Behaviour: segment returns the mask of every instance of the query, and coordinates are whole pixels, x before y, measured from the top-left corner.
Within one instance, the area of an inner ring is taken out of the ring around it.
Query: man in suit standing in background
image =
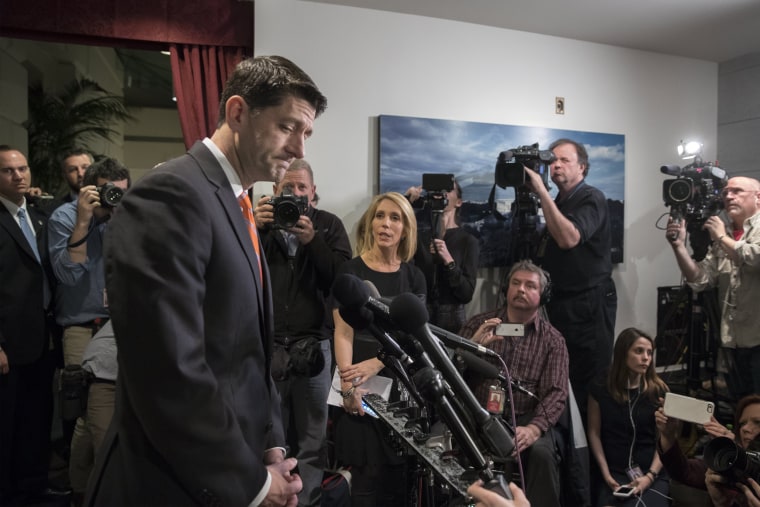
[[[38,208],[35,198],[25,198],[31,187],[31,172],[25,156],[15,149],[3,144],[0,148],[0,505],[14,505],[43,500],[60,492],[47,489],[47,478],[53,405],[52,386],[54,364],[50,349],[50,338],[47,311],[50,301],[50,285],[51,275],[43,246],[44,228],[48,217]]]
[[[125,195],[111,222],[106,241],[106,283],[118,351],[117,407],[114,419],[100,453],[88,491],[91,505],[295,505],[302,481],[293,471],[297,460],[284,458],[284,445],[278,395],[270,374],[273,329],[269,273],[261,253],[248,192],[256,181],[275,181],[294,159],[303,157],[305,140],[310,136],[315,118],[326,108],[326,100],[309,76],[286,58],[262,56],[240,62],[228,81],[221,96],[218,127],[211,137],[195,144],[186,155],[157,166]]]

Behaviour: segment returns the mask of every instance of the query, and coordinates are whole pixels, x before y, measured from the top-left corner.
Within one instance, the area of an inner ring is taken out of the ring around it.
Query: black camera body
[[[728,178],[725,170],[709,162],[705,164],[697,158],[694,163],[682,168],[674,165],[663,165],[660,169],[663,174],[675,176],[677,178],[664,180],[662,194],[665,205],[670,207],[670,215],[675,220],[685,219],[688,224],[695,224],[701,227],[705,220],[711,216],[717,215],[723,208],[722,190],[726,185]]]
[[[438,213],[442,213],[448,205],[447,193],[453,190],[454,186],[454,174],[432,173],[424,173],[422,176],[422,187],[426,193],[424,198],[425,204],[432,212]]]
[[[274,221],[271,228],[278,229],[288,229],[293,227],[298,221],[299,217],[307,212],[309,204],[308,196],[296,196],[290,193],[284,192],[279,196],[271,198],[269,202],[273,207]]]
[[[556,159],[552,151],[548,150],[540,150],[538,142],[531,145],[526,145],[504,151],[499,154],[495,168],[495,184],[502,188],[513,187],[517,188],[524,185],[527,177],[523,166],[527,167],[539,173],[546,188],[549,188],[549,167]]]
[[[718,437],[709,442],[705,448],[704,459],[710,469],[727,478],[734,486],[738,483],[742,483],[749,487],[748,479],[750,478],[760,483],[760,452],[751,449],[757,445],[754,440],[749,449],[745,450],[736,444],[732,439],[724,437]]]
[[[108,182],[102,186],[96,188],[99,194],[101,206],[108,208],[113,208],[117,206],[123,198],[124,190],[112,183]]]

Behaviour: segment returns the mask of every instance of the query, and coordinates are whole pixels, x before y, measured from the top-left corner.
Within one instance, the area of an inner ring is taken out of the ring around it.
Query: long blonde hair
[[[356,253],[360,256],[373,248],[375,243],[372,227],[372,222],[381,201],[388,199],[400,208],[403,220],[403,230],[397,253],[402,262],[409,262],[414,256],[417,245],[417,224],[414,212],[408,200],[401,194],[397,192],[388,192],[374,197],[369,206],[360,219],[357,229],[356,242]]]

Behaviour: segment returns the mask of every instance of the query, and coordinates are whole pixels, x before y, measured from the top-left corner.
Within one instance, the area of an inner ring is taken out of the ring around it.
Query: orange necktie
[[[253,213],[252,204],[248,195],[245,191],[238,199],[243,215],[248,225],[249,234],[256,254],[261,279],[263,285],[263,271],[261,263],[261,259],[259,242],[257,230]]]

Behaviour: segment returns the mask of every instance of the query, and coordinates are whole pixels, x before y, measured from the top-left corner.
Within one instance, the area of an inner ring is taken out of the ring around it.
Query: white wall
[[[718,159],[730,175],[743,175],[760,179],[760,168],[757,163],[757,152],[756,147],[760,134],[760,88],[757,84],[760,79],[760,53],[753,53],[721,64],[719,68],[719,102],[720,106],[718,121],[719,148]]]
[[[124,163],[130,170],[133,182],[138,180],[157,164],[184,154],[186,150],[184,144],[178,113],[176,109],[161,108],[131,107],[129,111],[135,119],[125,124],[124,131]]]
[[[678,163],[674,146],[681,138],[700,137],[705,144],[706,159],[715,157],[717,134],[717,64],[496,28],[407,15],[294,0],[257,0],[255,4],[255,54],[280,54],[292,59],[312,76],[329,99],[326,114],[316,122],[314,136],[307,144],[307,158],[314,165],[321,206],[338,214],[353,237],[354,225],[377,186],[377,115],[387,114],[534,126],[624,134],[626,139],[626,209],[625,260],[613,272],[619,295],[617,331],[632,325],[656,332],[656,287],[680,284],[680,275],[663,233],[654,227],[658,218],[667,211],[661,200],[661,164]],[[469,311],[488,308],[495,270],[484,270],[485,288]],[[566,97],[566,115],[554,115],[554,96]],[[271,192],[271,185],[264,185],[261,191]]]

